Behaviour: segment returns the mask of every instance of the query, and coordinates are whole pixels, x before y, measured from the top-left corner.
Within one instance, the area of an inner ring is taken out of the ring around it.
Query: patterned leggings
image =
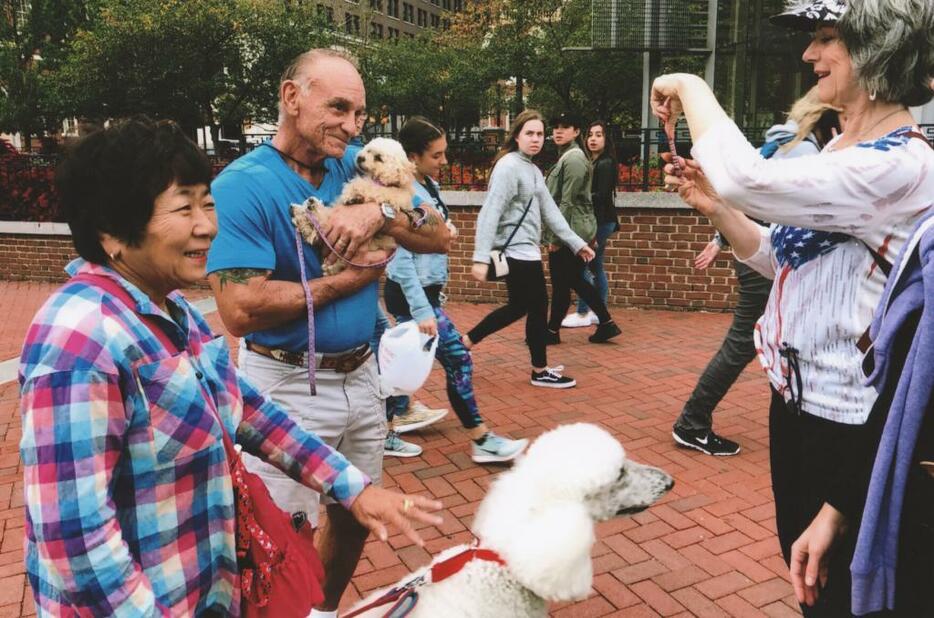
[[[473,389],[472,375],[473,367],[471,355],[462,342],[460,333],[447,314],[439,307],[434,307],[439,339],[436,351],[436,357],[445,371],[448,399],[465,429],[475,428],[483,422],[479,413]],[[408,406],[409,398],[405,396],[390,397],[387,404],[389,418],[404,412]],[[413,319],[410,315],[393,314],[399,323]]]

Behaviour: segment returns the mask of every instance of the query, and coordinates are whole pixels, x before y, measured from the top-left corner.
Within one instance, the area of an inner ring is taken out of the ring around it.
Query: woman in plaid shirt
[[[318,438],[295,425],[284,412],[238,375],[223,337],[215,337],[201,314],[175,290],[203,279],[207,251],[218,228],[209,186],[211,170],[208,160],[176,125],[139,119],[119,124],[82,140],[59,171],[58,186],[79,258],[66,268],[73,278],[52,295],[35,317],[24,343],[20,371],[26,515],[25,560],[39,615],[75,616],[239,615],[240,590],[235,547],[235,503],[220,423],[243,449],[281,468],[297,481],[335,498],[383,539],[390,522],[421,544],[408,519],[437,524],[439,503],[374,487],[366,476]],[[179,354],[165,346],[141,317],[160,326]],[[115,284],[127,294],[107,292]]]

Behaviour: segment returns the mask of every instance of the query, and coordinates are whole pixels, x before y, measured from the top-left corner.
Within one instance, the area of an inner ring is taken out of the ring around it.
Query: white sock
[[[308,618],[337,618],[338,616],[337,610],[329,611],[325,611],[317,609],[313,609],[311,613]]]

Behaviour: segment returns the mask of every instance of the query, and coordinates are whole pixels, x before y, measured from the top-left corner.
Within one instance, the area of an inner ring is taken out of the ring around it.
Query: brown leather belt
[[[350,373],[358,368],[366,362],[372,354],[369,344],[363,344],[357,348],[344,353],[336,354],[322,354],[317,358],[316,369],[323,370],[331,370],[341,373]],[[274,360],[297,367],[306,368],[308,365],[306,361],[306,354],[268,347],[251,341],[246,341],[246,346],[248,350]]]

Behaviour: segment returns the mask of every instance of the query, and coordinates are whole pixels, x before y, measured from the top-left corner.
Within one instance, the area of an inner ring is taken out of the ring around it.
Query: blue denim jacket
[[[434,317],[434,312],[422,287],[433,285],[443,285],[447,282],[448,272],[448,258],[446,254],[415,254],[399,246],[387,269],[387,277],[401,286],[411,310],[412,317],[418,322]],[[414,182],[416,195],[429,205],[433,205],[448,221],[447,208],[432,197],[428,190],[417,181]],[[431,182],[437,193],[440,191],[439,185],[432,179],[426,177],[427,182]]]

